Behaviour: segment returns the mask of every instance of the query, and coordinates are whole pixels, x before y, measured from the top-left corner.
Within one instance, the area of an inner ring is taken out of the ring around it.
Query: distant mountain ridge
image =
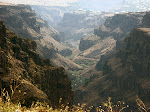
[[[69,7],[58,7],[52,6],[54,7],[50,6],[44,6],[32,5],[30,6],[34,9],[33,10],[37,11],[35,12],[39,14],[38,15],[42,16],[40,17],[47,21],[50,26],[55,27],[59,24],[62,19],[65,12],[67,12],[67,8]]]
[[[108,17],[112,16],[114,14],[110,13],[102,13],[89,11],[79,10],[80,11],[76,11],[71,13],[65,13],[61,22],[58,24],[57,29],[62,32],[64,32],[66,40],[79,40],[84,37],[84,36],[93,32],[93,28],[94,28],[104,23],[105,19]]]
[[[145,13],[146,12],[139,12],[133,13],[135,12],[129,12],[131,13],[115,14],[115,16],[111,17],[110,17],[106,20],[104,24],[99,27],[95,29],[94,30],[94,34],[100,37],[105,38],[111,36],[115,39],[118,40],[128,35],[131,30],[136,27],[140,24]]]

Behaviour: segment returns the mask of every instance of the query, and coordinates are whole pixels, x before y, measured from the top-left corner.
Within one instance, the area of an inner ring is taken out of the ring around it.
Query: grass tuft
[[[62,99],[61,97],[59,101],[59,105],[60,105],[58,109],[54,109],[49,105],[46,103],[37,102],[33,102],[29,109],[25,106],[22,107],[20,103],[15,104],[11,102],[13,97],[12,98],[14,91],[15,93],[16,88],[20,86],[19,85],[18,83],[14,88],[12,87],[10,87],[12,93],[9,96],[8,90],[7,92],[5,88],[3,89],[1,89],[0,104],[0,112],[88,112],[93,111],[94,108],[96,110],[93,112],[122,112],[127,108],[130,106],[126,105],[124,104],[126,103],[119,101],[114,105],[111,101],[112,98],[110,97],[108,97],[107,101],[103,102],[102,101],[102,106],[95,108],[92,106],[87,109],[86,106],[86,104],[78,104],[77,106],[73,105],[72,107],[66,106],[62,104]],[[136,101],[138,108],[139,111],[142,112],[148,112],[150,109],[150,108],[147,108],[142,100],[138,97],[137,97]]]

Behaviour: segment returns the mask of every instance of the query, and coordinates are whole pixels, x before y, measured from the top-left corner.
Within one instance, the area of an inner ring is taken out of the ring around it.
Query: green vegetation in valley
[[[81,78],[79,74],[80,74],[81,71],[73,71],[69,70],[69,74],[71,74],[73,78],[72,81],[72,88],[74,89],[80,85],[83,84],[84,80],[84,79]]]
[[[96,63],[91,60],[87,59],[79,59],[81,60],[77,60],[74,62],[85,68],[87,68],[95,64]]]

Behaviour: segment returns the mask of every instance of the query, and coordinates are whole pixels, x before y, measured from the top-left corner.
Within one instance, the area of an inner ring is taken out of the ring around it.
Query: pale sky
[[[67,6],[69,2],[70,3],[77,1],[78,0],[0,0],[0,2],[3,2],[15,4],[26,4],[35,5],[39,5],[54,6]]]
[[[17,4],[27,4],[34,5],[32,4],[37,5],[68,5],[68,3],[77,2],[75,1],[82,2],[87,2],[95,4],[103,2],[108,3],[108,4],[114,2],[123,1],[121,0],[0,0],[0,2],[3,2]]]
[[[3,2],[15,4],[21,4],[36,5],[54,6],[69,6],[70,4],[71,3],[76,2],[76,5],[79,7],[77,8],[82,8],[86,10],[106,10],[111,9],[116,6],[120,4],[124,1],[134,1],[132,0],[0,0],[0,2]]]

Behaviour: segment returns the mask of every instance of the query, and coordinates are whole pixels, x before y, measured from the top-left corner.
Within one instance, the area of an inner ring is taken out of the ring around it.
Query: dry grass
[[[93,106],[88,108],[88,109],[85,108],[85,104],[81,104],[83,105],[78,104],[78,106],[73,106],[71,109],[69,106],[65,106],[62,104],[59,109],[54,109],[45,103],[43,103],[37,102],[32,104],[30,108],[24,107],[22,107],[20,103],[16,104],[11,103],[9,98],[10,98],[8,94],[7,93],[6,91],[6,101],[2,101],[4,100],[0,97],[0,112],[90,112],[92,110]],[[124,102],[122,102],[118,101],[117,105],[113,105],[112,101],[111,103],[111,97],[110,99],[109,97],[107,101],[103,103],[103,105],[96,108],[95,111],[98,112],[121,112],[125,109],[129,107],[128,105],[125,106]],[[150,111],[150,108],[146,108],[146,107],[142,101],[141,101],[138,97],[136,101],[139,108],[138,108],[140,112],[148,112],[149,109]]]
[[[96,112],[121,112],[125,109],[129,107],[129,106],[124,103],[125,102],[118,101],[117,104],[114,105],[111,101],[111,99],[109,96],[107,101],[102,103],[102,106],[96,107],[98,108],[93,108],[93,106],[92,106],[87,109],[85,104],[80,105],[79,103],[78,106],[73,105],[72,107],[66,106],[61,103],[62,99],[61,97],[59,101],[59,105],[60,105],[58,109],[54,109],[49,105],[46,103],[37,102],[33,102],[31,106],[28,108],[24,106],[22,107],[20,103],[17,103],[15,104],[10,101],[14,98],[13,97],[14,93],[16,90],[20,85],[17,83],[16,82],[13,88],[11,84],[10,87],[11,93],[7,93],[9,92],[4,89],[6,88],[2,89],[1,88],[0,105],[0,112],[89,112],[93,109],[95,109]],[[137,102],[138,110],[141,112],[148,112],[149,109],[150,111],[150,108],[147,108],[143,102],[139,97],[137,97],[136,102]]]
[[[33,104],[29,107],[31,108],[24,107],[26,106],[22,107],[20,103],[16,104],[12,103],[11,100],[11,95],[9,95],[7,91],[6,92],[4,88],[1,92],[0,103],[0,112],[90,112],[93,108],[93,106],[92,106],[87,109],[85,107],[86,105],[84,104],[80,105],[79,103],[78,106],[73,105],[71,108],[69,106],[65,106],[62,104],[61,103],[62,99],[60,98],[59,102],[60,106],[58,109],[54,109],[46,103],[42,103],[38,102],[34,103],[33,101]],[[111,101],[111,99],[109,96],[108,101],[107,101],[103,103],[103,106],[100,106],[95,109],[96,112],[120,112],[126,108],[129,106],[123,106],[125,105],[121,102],[120,101],[117,105],[113,105]],[[143,111],[146,112],[148,111]],[[14,91],[13,89],[12,91]],[[5,102],[4,100],[5,98]],[[142,110],[141,112],[143,112]]]
[[[138,106],[138,110],[141,112],[148,112],[150,109],[150,107],[146,107],[143,101],[137,96],[136,102]]]

